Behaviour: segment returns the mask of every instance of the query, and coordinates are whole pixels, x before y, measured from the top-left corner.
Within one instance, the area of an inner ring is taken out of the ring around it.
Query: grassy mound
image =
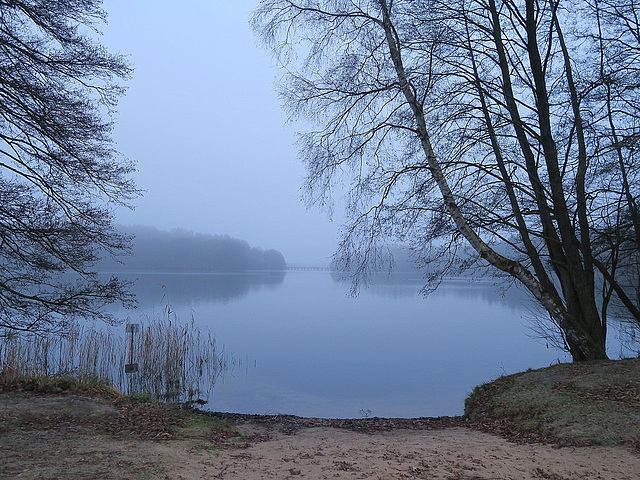
[[[18,374],[12,374],[8,368],[0,372],[0,393],[21,391],[45,394],[58,394],[63,393],[81,395],[112,400],[123,396],[108,380],[94,375],[52,375],[26,376]]]
[[[565,364],[503,377],[475,388],[465,403],[465,415],[484,429],[517,439],[555,442],[561,445],[611,445],[628,444],[640,448],[640,358],[626,360]]]
[[[69,478],[78,479],[171,478],[168,472],[179,458],[172,456],[172,451],[195,452],[214,450],[222,445],[244,445],[248,440],[239,433],[231,423],[208,417],[156,401],[148,394],[123,395],[103,380],[68,376],[38,377],[12,377],[10,383],[0,371],[0,478],[50,479]],[[168,440],[175,442],[169,450],[161,445]]]

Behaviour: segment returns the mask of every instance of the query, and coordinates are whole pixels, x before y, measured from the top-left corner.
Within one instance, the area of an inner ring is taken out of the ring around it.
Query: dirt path
[[[334,479],[531,480],[576,480],[580,479],[617,480],[640,480],[640,455],[625,448],[583,447],[556,447],[538,444],[516,444],[499,437],[456,425],[442,430],[413,430],[398,428],[382,431],[358,432],[341,428],[303,425],[293,429],[287,424],[252,422],[239,424],[236,428],[245,436],[225,439],[213,433],[211,419],[202,418],[183,427],[160,409],[153,414],[145,409],[132,411],[132,407],[113,406],[109,402],[70,396],[53,397],[22,394],[2,394],[0,398],[0,478],[47,479],[216,479],[237,480],[278,479]]]

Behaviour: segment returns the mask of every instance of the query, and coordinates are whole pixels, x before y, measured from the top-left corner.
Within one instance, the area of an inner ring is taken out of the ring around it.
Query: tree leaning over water
[[[447,272],[472,269],[493,271],[523,285],[546,312],[555,340],[577,360],[606,359],[607,314],[612,308],[638,325],[640,321],[638,282],[639,225],[637,204],[640,185],[637,145],[640,138],[638,84],[640,41],[640,19],[632,0],[449,0],[265,0],[254,14],[253,25],[263,42],[272,49],[284,72],[278,89],[293,119],[310,120],[320,128],[300,135],[301,153],[307,167],[306,192],[310,203],[328,204],[334,188],[347,182],[348,220],[337,258],[359,276],[387,238],[408,242],[423,265],[438,259],[439,270],[428,278],[433,286]]]
[[[96,26],[107,19],[99,0],[68,0],[56,2],[33,0],[0,0],[0,335],[13,331],[49,332],[63,330],[70,322],[80,318],[112,320],[111,316],[101,311],[101,307],[114,301],[132,304],[126,282],[113,278],[101,281],[91,269],[101,255],[117,255],[127,251],[130,238],[117,232],[112,223],[114,205],[124,205],[139,193],[128,177],[135,167],[115,151],[110,136],[114,107],[123,90],[113,80],[128,77],[132,71],[124,57],[109,53],[90,37],[97,33]]]

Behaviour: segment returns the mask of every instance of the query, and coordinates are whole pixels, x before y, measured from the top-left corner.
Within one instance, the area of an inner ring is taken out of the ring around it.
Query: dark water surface
[[[128,315],[135,320],[140,314],[159,315],[169,306],[181,321],[194,320],[215,334],[218,348],[229,358],[229,370],[216,384],[206,408],[215,411],[266,414],[290,414],[319,417],[359,417],[363,415],[398,417],[457,415],[462,413],[464,399],[474,386],[493,379],[502,374],[547,366],[554,362],[568,360],[564,353],[546,348],[545,344],[531,338],[527,317],[533,307],[525,294],[512,288],[503,296],[492,282],[446,281],[426,299],[418,293],[421,283],[418,275],[397,275],[393,282],[383,282],[362,290],[357,298],[349,297],[349,285],[334,281],[329,272],[294,271],[280,274],[234,274],[206,275],[140,274],[136,289],[141,309]]]

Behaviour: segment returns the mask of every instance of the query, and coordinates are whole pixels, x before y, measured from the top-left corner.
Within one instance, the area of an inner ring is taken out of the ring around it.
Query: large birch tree
[[[441,269],[428,279],[435,282],[452,267],[492,270],[524,286],[542,307],[559,342],[577,361],[606,358],[607,312],[613,298],[630,318],[639,323],[637,277],[632,274],[638,251],[638,165],[635,154],[638,137],[638,25],[633,2],[582,0],[265,0],[253,16],[254,27],[283,67],[279,90],[292,118],[313,122],[319,129],[301,134],[301,154],[307,167],[306,189],[310,203],[327,203],[335,186],[346,182],[349,214],[338,258],[363,265],[378,243],[390,237],[410,243],[424,265],[438,257]]]

